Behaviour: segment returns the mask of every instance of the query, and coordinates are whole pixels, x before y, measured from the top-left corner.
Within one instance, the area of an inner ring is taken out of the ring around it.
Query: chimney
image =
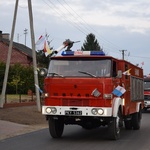
[[[3,33],[2,36],[3,39],[5,39],[9,40],[9,33]]]
[[[0,29],[0,41],[2,41],[2,31]]]

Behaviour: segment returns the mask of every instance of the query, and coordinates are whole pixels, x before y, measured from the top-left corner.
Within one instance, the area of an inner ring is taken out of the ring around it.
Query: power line
[[[150,59],[150,57],[148,57],[136,56],[131,55],[130,57],[134,57],[141,58]]]
[[[64,12],[60,10],[58,11],[58,9],[53,2],[51,2],[50,0],[48,0],[50,4],[51,3],[52,6],[49,5],[47,2],[44,1],[43,2],[45,2],[49,7],[52,8],[59,16],[62,17],[62,19],[66,20],[67,22],[69,22],[69,24],[70,24],[75,27],[75,28],[78,29],[79,31],[82,32],[83,34],[88,35],[86,34],[87,33],[81,30],[81,29],[76,22],[73,21],[73,22],[72,21],[68,20],[64,17]],[[60,12],[62,12],[60,13]],[[53,6],[53,7],[52,6]]]
[[[80,21],[78,22],[82,23],[83,28],[81,29],[85,30],[85,28],[88,32],[92,33],[91,32],[92,29],[104,43],[111,44],[114,48],[121,49],[120,47],[107,40],[102,36],[100,36],[98,32],[90,26],[89,26],[85,20],[82,19],[84,18],[79,17],[81,16],[77,14],[68,3],[67,4],[65,0],[62,1],[73,11],[73,13],[68,10],[59,0],[56,0],[62,5],[63,9],[64,7],[66,11],[67,10],[71,16],[72,16],[76,19],[74,20],[79,20],[80,18]],[[76,18],[74,14],[76,14],[77,17]],[[112,52],[112,47],[111,50]],[[106,45],[105,47],[107,47]],[[107,49],[109,49],[108,47]],[[79,26],[79,23],[78,24]]]
[[[69,8],[71,8],[71,9],[74,13],[74,14],[67,9],[59,0],[57,0],[60,4],[60,6],[61,4],[63,8],[73,17],[75,21],[74,22],[76,21],[77,23],[79,21],[81,23],[79,19],[78,19],[79,17],[82,21],[82,23],[86,23],[84,21],[74,10],[65,2]],[[86,31],[91,32],[85,25],[81,24],[78,23],[77,25],[81,27],[83,30],[88,30]],[[74,15],[75,13],[77,16],[77,17]]]
[[[74,18],[72,21],[72,18],[66,19],[65,16],[66,16],[65,12],[61,10],[50,0],[48,0],[49,2],[49,3],[48,3],[43,0],[45,4],[52,8],[52,10],[54,10],[59,16],[60,17],[61,17],[68,22],[77,29],[85,35],[89,34],[86,32],[90,32],[91,34],[91,30],[95,32],[98,37],[99,38],[100,38],[103,43],[104,41],[104,49],[106,48],[107,52],[109,49],[109,52],[114,53],[118,53],[119,55],[119,52],[113,50],[112,47],[112,46],[119,51],[119,49],[123,49],[122,48],[108,40],[107,40],[101,35],[93,28],[75,11],[74,10],[65,0],[62,1],[65,3],[63,3],[58,0],[57,1],[64,9],[68,12],[70,16]],[[132,57],[137,57],[139,56],[129,56]],[[78,21],[80,23],[75,23]],[[141,58],[145,58],[143,57],[141,57]],[[51,5],[49,4],[50,3],[51,3]],[[63,5],[65,4],[66,6]],[[139,57],[140,58],[140,55]]]

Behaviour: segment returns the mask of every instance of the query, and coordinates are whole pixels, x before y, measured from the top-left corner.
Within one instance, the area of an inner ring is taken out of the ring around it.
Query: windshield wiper
[[[81,73],[92,76],[92,77],[96,77],[96,76],[88,72],[83,71],[79,71],[77,72]]]
[[[54,72],[52,73],[48,73],[48,75],[52,74],[50,75],[54,76],[56,75],[60,77],[65,77],[62,75]]]

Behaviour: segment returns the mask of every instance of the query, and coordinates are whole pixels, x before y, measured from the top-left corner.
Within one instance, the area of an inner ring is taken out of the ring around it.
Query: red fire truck
[[[108,128],[109,138],[116,140],[121,137],[120,136],[121,127],[125,126],[126,129],[131,130],[133,129],[136,130],[140,129],[142,114],[141,112],[144,106],[144,99],[143,76],[143,70],[137,66],[134,65],[124,60],[120,60],[110,56],[106,56],[102,51],[71,51],[67,50],[62,52],[60,56],[51,57],[50,63],[48,68],[44,82],[44,104],[42,107],[42,114],[45,115],[49,125],[49,129],[50,135],[54,138],[59,138],[63,135],[64,125],[79,125],[85,129],[91,129],[96,128],[102,126],[106,126]]]
[[[146,112],[148,108],[149,110],[150,106],[150,77],[148,76],[147,75],[144,79],[144,109]]]

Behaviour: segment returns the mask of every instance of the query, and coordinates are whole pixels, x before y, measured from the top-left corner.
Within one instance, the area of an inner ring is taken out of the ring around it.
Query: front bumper
[[[150,108],[150,101],[144,101],[144,107],[146,108]]]
[[[84,107],[70,106],[72,107],[64,106],[42,106],[42,114],[45,115],[53,115],[68,116],[92,116],[99,117],[97,116],[104,117],[108,117],[112,116],[112,108],[110,107]]]

